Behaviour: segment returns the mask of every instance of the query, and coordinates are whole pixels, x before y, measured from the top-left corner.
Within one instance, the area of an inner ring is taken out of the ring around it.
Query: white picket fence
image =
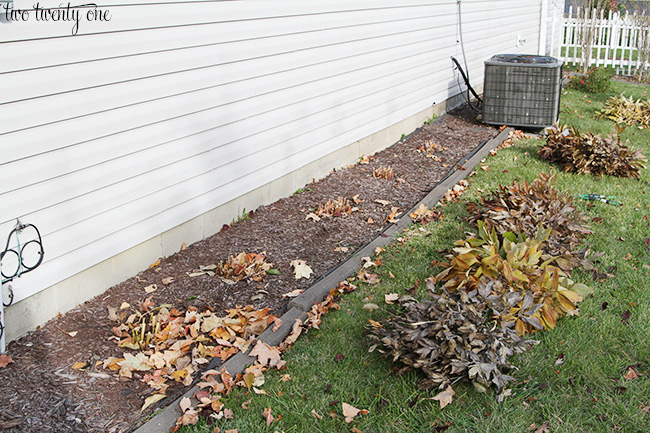
[[[601,66],[614,68],[617,74],[632,75],[639,69],[647,70],[649,65],[639,60],[639,45],[647,41],[647,28],[644,32],[638,23],[637,16],[629,13],[622,15],[609,11],[607,14],[603,11],[585,14],[578,9],[574,11],[572,7],[563,18],[564,39],[559,51],[560,58],[568,64],[582,65],[582,34],[585,27],[584,22],[586,14],[587,26],[593,28],[592,54],[589,66]]]

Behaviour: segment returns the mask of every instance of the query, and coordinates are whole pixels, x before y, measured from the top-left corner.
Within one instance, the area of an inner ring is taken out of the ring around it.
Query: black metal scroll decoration
[[[4,284],[12,281],[16,278],[35,269],[42,263],[44,256],[44,252],[41,235],[37,227],[32,224],[23,224],[18,220],[15,227],[8,236],[5,248],[0,254],[0,264],[1,283]],[[38,257],[34,263],[29,263],[25,261],[25,252],[27,247],[32,248],[37,247],[36,254]],[[7,255],[14,255],[16,264],[14,268],[8,271],[3,268],[1,264]],[[21,245],[19,237],[23,231],[29,231],[33,229],[35,236],[31,236],[32,239]],[[8,291],[7,296],[9,300],[6,304],[2,298],[3,307],[9,307],[13,302],[14,298],[14,294],[11,286],[7,286]],[[4,332],[4,324],[0,316],[0,339]],[[15,246],[11,247],[11,240],[15,235]]]

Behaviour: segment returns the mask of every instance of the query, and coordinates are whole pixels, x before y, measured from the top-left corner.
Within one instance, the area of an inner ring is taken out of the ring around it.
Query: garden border
[[[423,204],[431,209],[445,194],[450,189],[469,174],[478,163],[488,156],[489,152],[503,143],[514,128],[508,127],[503,130],[495,137],[478,146],[455,165],[445,177],[421,200],[398,217],[398,221],[389,225],[370,241],[355,251],[353,255],[330,271],[301,294],[289,302],[286,312],[281,316],[282,324],[275,332],[269,328],[259,336],[259,340],[271,346],[277,346],[289,335],[296,319],[305,320],[307,311],[309,311],[315,302],[321,302],[338,283],[355,274],[362,264],[362,258],[372,256],[376,248],[389,244],[399,233],[413,222],[409,214]],[[195,385],[150,419],[132,432],[137,433],[157,433],[170,430],[176,423],[177,418],[182,415],[179,405],[180,400],[185,397],[191,398],[200,388]],[[241,352],[219,365],[217,357],[208,365],[207,369],[218,367],[224,369],[233,376],[244,371],[247,366],[254,363],[255,358]]]

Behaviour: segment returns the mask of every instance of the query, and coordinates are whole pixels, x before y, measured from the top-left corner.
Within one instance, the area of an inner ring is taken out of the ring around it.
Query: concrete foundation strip
[[[475,166],[495,148],[504,142],[513,128],[506,128],[494,138],[486,142],[471,155],[467,160],[460,163],[466,170],[455,170],[438,184],[419,202],[402,216],[399,221],[390,225],[371,241],[359,249],[347,260],[339,265],[300,295],[289,302],[288,309],[281,318],[283,324],[273,333],[271,326],[257,338],[270,346],[277,346],[289,335],[296,319],[305,320],[306,314],[315,302],[321,302],[338,283],[355,274],[362,264],[362,258],[372,256],[376,248],[385,246],[401,233],[412,221],[408,215],[422,204],[430,208],[443,198],[446,192],[469,174]],[[201,389],[197,386],[193,386],[163,410],[133,432],[136,433],[158,433],[170,430],[176,423],[176,419],[182,415],[179,405],[180,400],[185,397],[192,398],[195,393]],[[233,376],[244,371],[247,366],[254,364],[256,359],[240,352],[230,358],[222,364],[218,366],[218,359],[214,359],[207,368],[224,368]]]

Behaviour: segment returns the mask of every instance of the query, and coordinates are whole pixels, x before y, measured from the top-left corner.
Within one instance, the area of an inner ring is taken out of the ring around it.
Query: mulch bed
[[[159,264],[111,288],[104,293],[8,345],[8,352],[15,362],[0,370],[0,430],[15,432],[116,432],[133,430],[144,418],[140,411],[144,398],[152,392],[147,385],[137,380],[120,381],[116,373],[103,370],[100,363],[89,371],[71,369],[74,362],[96,362],[112,356],[122,356],[124,350],[108,339],[115,324],[107,318],[107,307],[119,307],[124,301],[136,307],[151,295],[156,306],[167,302],[180,309],[192,305],[202,309],[208,306],[221,315],[229,308],[250,304],[257,308],[269,307],[274,314],[282,314],[288,301],[281,295],[296,289],[305,289],[375,236],[386,224],[386,218],[394,205],[406,211],[421,199],[472,149],[496,135],[498,131],[477,121],[475,112],[464,107],[421,128],[400,142],[368,159],[368,164],[359,164],[333,172],[325,178],[303,187],[303,192],[257,209],[250,219],[241,221],[163,260]],[[263,253],[280,275],[267,275],[263,282],[240,282],[230,286],[209,275],[190,277],[189,273],[203,265],[215,264],[242,251]],[[350,199],[357,194],[363,202],[355,205],[361,209],[345,217],[324,218],[317,222],[305,219],[306,215],[328,200],[343,197]],[[314,272],[310,279],[295,280],[290,261],[304,259]],[[416,150],[431,140],[445,148],[436,155],[439,161]],[[391,179],[374,178],[373,168],[393,167],[395,176]],[[7,428],[15,416],[23,417],[18,426]],[[144,288],[155,283],[158,289],[149,295]],[[166,285],[161,280],[172,276],[173,282]],[[349,247],[347,252],[335,251],[335,247]],[[388,205],[379,204],[376,199],[390,201]],[[255,295],[262,293],[261,299],[251,300]],[[76,331],[74,337],[67,333]]]

